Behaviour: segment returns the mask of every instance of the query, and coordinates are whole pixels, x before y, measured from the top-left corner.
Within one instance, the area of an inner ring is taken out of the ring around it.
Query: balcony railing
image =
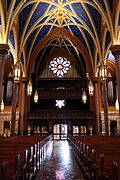
[[[91,121],[94,117],[94,116],[93,112],[89,111],[85,111],[73,110],[42,110],[38,111],[31,111],[27,113],[27,118],[28,120],[43,119],[53,119],[51,120],[58,119],[67,119],[65,120],[70,119],[68,120],[75,119],[91,119]]]

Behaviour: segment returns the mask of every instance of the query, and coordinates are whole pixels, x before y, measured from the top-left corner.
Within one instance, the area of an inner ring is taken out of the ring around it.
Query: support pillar
[[[14,81],[13,90],[12,106],[12,113],[11,126],[11,135],[12,137],[15,136],[15,132],[16,122],[16,111],[18,99],[18,83]]]
[[[99,108],[100,110],[99,103],[99,96],[98,91],[99,93],[98,88],[98,77],[96,77],[93,79],[94,87],[94,96],[95,104],[94,102],[95,106],[95,119],[94,128],[93,129],[95,130],[97,135],[100,135],[100,113]]]
[[[111,49],[113,56],[114,54],[116,65],[116,72],[117,86],[118,97],[119,105],[119,116],[118,129],[118,133],[120,136],[120,45],[113,45],[112,47],[111,45]]]
[[[25,127],[26,129],[25,123],[26,125],[26,113],[25,115],[26,111],[26,107],[25,109],[26,105],[26,89],[27,79],[26,78],[22,78],[21,83],[20,99],[20,117],[19,115],[20,119],[20,134],[21,136],[24,135],[24,131],[26,130]]]
[[[9,46],[6,44],[0,44],[0,105],[2,101],[2,86],[4,71],[4,61],[6,58],[7,53],[8,55]]]
[[[108,102],[107,93],[106,80],[102,81],[102,100],[104,111],[104,119],[105,131],[105,135],[109,135],[108,124]]]

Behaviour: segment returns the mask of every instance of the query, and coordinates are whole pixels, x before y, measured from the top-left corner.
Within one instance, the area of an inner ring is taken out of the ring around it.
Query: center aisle
[[[38,173],[36,180],[48,180],[46,179],[53,180],[84,180],[83,176],[80,170],[79,165],[72,151],[71,147],[68,142],[67,140],[63,141],[53,141],[50,146],[47,152],[47,154],[44,158],[41,163],[41,167]]]

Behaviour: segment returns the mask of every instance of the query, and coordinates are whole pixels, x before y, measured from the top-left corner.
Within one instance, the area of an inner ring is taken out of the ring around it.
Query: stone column
[[[16,121],[16,111],[18,99],[18,83],[14,81],[13,88],[13,92],[12,105],[12,112],[11,125],[11,136],[15,136]]]
[[[22,78],[21,85],[20,98],[19,97],[20,103],[20,117],[19,115],[20,123],[20,135],[24,135],[25,125],[26,121],[26,117],[25,114],[26,116],[25,112],[26,108],[25,109],[26,105],[26,89],[27,79],[26,78]]]
[[[99,96],[98,91],[99,93],[98,88],[98,77],[96,77],[93,79],[94,87],[94,96],[95,104],[94,102],[95,106],[95,121],[94,126],[96,127],[92,128],[96,131],[97,136],[98,135],[100,134],[100,112],[99,108],[100,110],[99,103]]]
[[[104,111],[104,118],[105,132],[106,135],[109,135],[108,124],[108,102],[107,93],[106,80],[102,81],[102,100]]]
[[[118,127],[119,125],[118,129],[118,133],[120,136],[120,45],[113,45],[112,47],[111,45],[111,49],[113,56],[114,54],[116,65],[116,72],[117,86],[118,97],[119,105],[119,120]]]
[[[6,44],[0,44],[0,103],[1,105],[2,97],[2,84],[3,80],[4,68],[4,61],[6,57],[7,53],[8,55],[9,46]]]

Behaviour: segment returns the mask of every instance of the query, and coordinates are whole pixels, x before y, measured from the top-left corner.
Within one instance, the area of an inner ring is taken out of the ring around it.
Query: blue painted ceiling
[[[94,47],[97,40],[101,41],[102,23],[102,17],[100,13],[96,7],[96,4],[94,0],[82,1],[52,0],[40,1],[25,0],[18,15],[19,42],[22,39],[26,39],[25,45],[27,52],[27,57],[30,57],[31,54],[42,40],[53,31],[58,28],[62,28],[69,32],[73,36],[75,37],[78,42],[82,43],[83,46],[90,55],[92,61],[94,58]],[[49,55],[56,46],[63,47],[67,49],[69,54],[70,53],[75,56],[75,58],[82,63],[84,68],[84,64],[81,60],[79,51],[67,36],[63,36],[61,44],[59,41],[60,35],[58,35],[47,42],[47,45],[45,44],[44,48],[40,49],[40,51],[37,56],[36,61],[39,65],[38,60],[42,61],[45,57]],[[103,13],[106,14],[106,9],[105,0],[99,0],[98,2]],[[111,40],[110,34],[111,33],[107,32],[107,36],[105,44],[105,50],[109,44]],[[16,0],[14,6],[13,11],[14,13],[23,1]],[[108,0],[108,6],[112,14],[114,0]],[[9,35],[9,39],[15,48],[14,42],[13,31],[11,31]],[[9,11],[11,6],[13,2],[12,0],[7,0],[7,11]],[[120,26],[120,17],[118,22]],[[26,58],[28,61],[30,60]],[[81,58],[84,59],[84,57]]]

